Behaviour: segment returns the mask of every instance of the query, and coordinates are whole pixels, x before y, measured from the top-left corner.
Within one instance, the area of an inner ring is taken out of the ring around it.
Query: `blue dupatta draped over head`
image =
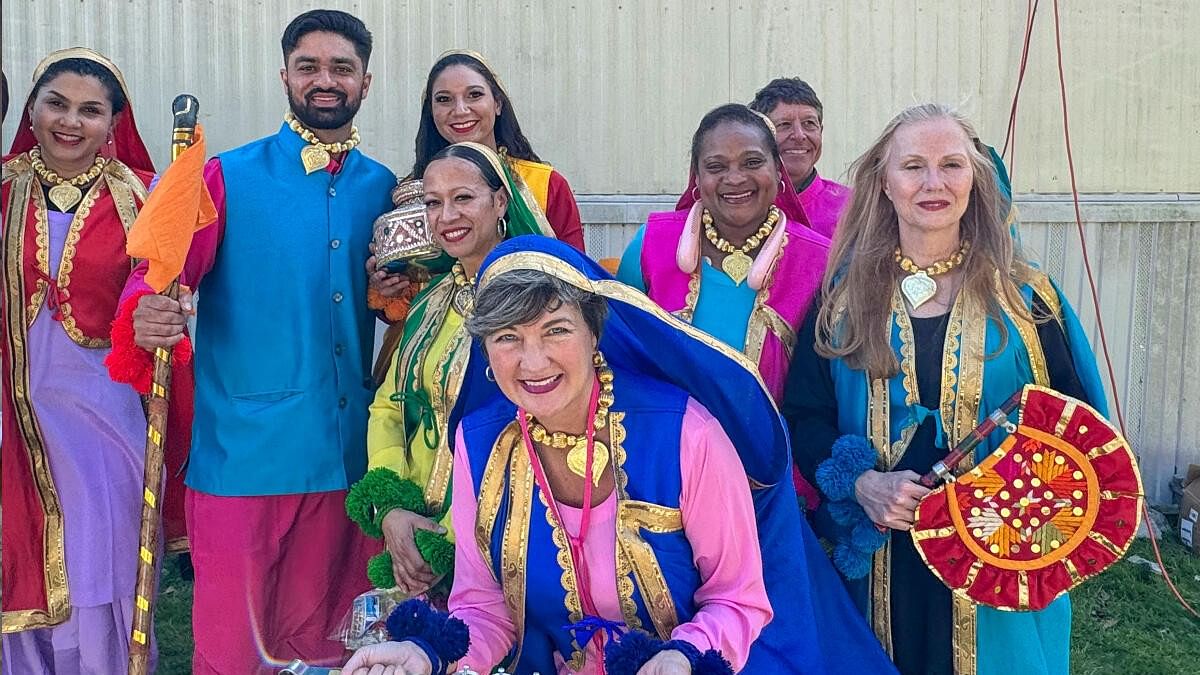
[[[684,390],[717,418],[737,449],[750,480],[769,486],[788,476],[791,454],[786,425],[753,364],[737,351],[666,312],[641,292],[617,281],[597,263],[570,246],[546,237],[520,236],[501,243],[484,261],[477,276],[480,289],[500,274],[517,269],[535,269],[609,300],[609,314],[598,346],[611,366],[665,382]],[[482,378],[487,359],[472,357],[466,378],[473,385]],[[463,396],[474,401],[465,401],[459,412],[464,415],[493,397]],[[493,382],[488,384],[493,396],[499,393]],[[460,416],[451,420],[452,429]]]
[[[747,534],[747,546],[757,541],[762,554],[764,583],[775,615],[753,644],[743,672],[868,673],[895,673],[893,666],[848,594],[800,510],[791,475],[791,452],[785,424],[754,365],[739,352],[666,312],[641,292],[617,281],[595,262],[564,243],[543,237],[521,236],[502,243],[484,260],[477,281],[481,288],[500,275],[511,270],[538,270],[608,300],[609,313],[598,346],[612,367],[666,382],[686,392],[716,417],[737,450],[751,484],[758,532]],[[464,416],[502,397],[495,383],[484,378],[486,360],[480,352],[471,359],[450,428],[455,429]]]

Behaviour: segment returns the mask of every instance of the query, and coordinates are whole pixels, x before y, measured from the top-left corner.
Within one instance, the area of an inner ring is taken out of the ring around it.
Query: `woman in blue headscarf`
[[[714,665],[757,673],[893,672],[889,662],[850,600],[799,511],[790,477],[790,457],[785,427],[754,366],[734,350],[677,319],[567,245],[542,237],[519,237],[496,247],[480,269],[474,314],[467,325],[483,354],[471,359],[458,409],[452,514],[455,526],[474,533],[456,540],[456,579],[449,603],[452,614],[468,626],[472,646],[462,662],[482,671],[501,664],[518,673],[700,673]],[[363,649],[346,666],[349,674],[376,664],[402,665],[408,672],[439,672],[449,660],[418,633],[392,630],[394,642]]]

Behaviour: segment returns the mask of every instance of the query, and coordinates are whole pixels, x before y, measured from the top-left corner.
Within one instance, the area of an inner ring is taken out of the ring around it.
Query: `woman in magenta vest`
[[[776,402],[781,398],[797,330],[820,284],[830,241],[810,228],[792,193],[784,195],[792,199],[776,201],[784,187],[784,169],[773,130],[764,116],[741,104],[726,104],[706,113],[694,135],[691,147],[691,170],[696,182],[691,209],[652,214],[623,254],[617,279],[640,289],[663,308],[744,353],[755,364]],[[810,509],[816,506],[816,491],[797,474],[797,491]]]

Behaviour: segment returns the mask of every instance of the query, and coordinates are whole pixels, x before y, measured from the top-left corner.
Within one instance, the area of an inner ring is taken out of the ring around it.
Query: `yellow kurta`
[[[387,374],[371,405],[367,432],[368,468],[385,467],[423,487],[429,512],[440,514],[439,522],[448,530],[450,541],[454,539],[449,516],[449,495],[452,454],[449,446],[451,430],[447,429],[448,417],[456,399],[470,346],[470,339],[465,330],[463,317],[443,301],[453,289],[452,282],[444,289],[432,289],[424,315],[406,325],[404,338],[391,359]],[[423,393],[429,404],[402,395],[404,384],[412,375],[416,375],[415,389]],[[421,353],[408,353],[417,347],[410,343],[428,331],[437,331]],[[406,371],[397,375],[400,367]]]

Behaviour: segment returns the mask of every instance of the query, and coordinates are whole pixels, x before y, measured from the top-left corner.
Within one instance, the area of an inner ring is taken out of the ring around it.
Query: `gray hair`
[[[607,301],[602,297],[579,288],[542,271],[529,269],[520,269],[502,273],[477,292],[472,315],[466,322],[467,329],[473,338],[480,339],[504,329],[533,322],[545,312],[555,310],[564,304],[573,305],[579,309],[587,326],[596,338],[600,337],[608,312]]]

